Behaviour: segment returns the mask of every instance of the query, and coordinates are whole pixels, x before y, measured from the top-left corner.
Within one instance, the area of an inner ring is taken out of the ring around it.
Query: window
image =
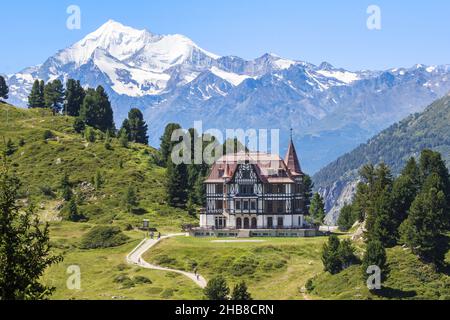
[[[250,170],[244,170],[242,173],[243,179],[249,179],[251,178],[251,174]]]
[[[276,201],[276,209],[277,213],[283,213],[285,210],[285,202],[283,201]]]
[[[273,219],[272,217],[268,217],[267,220],[267,227],[270,229],[274,228],[273,227]]]
[[[278,228],[282,228],[284,225],[284,219],[281,217],[279,217],[277,222]]]
[[[266,207],[267,213],[272,213],[273,211],[273,202],[271,201],[267,201],[266,204],[267,204]]]
[[[236,210],[239,211],[241,210],[241,201],[240,200],[236,200],[235,205]]]
[[[222,184],[217,184],[216,187],[216,194],[223,194],[224,192],[224,185]]]
[[[223,208],[223,201],[219,201],[221,200],[217,201],[216,202],[216,209],[218,210],[222,210]]]
[[[244,211],[248,211],[249,209],[249,202],[246,200],[244,200],[243,205],[243,209]]]
[[[250,195],[254,194],[254,186],[252,185],[239,185],[240,195]]]
[[[256,211],[256,200],[252,200],[251,203],[251,209],[252,211]]]

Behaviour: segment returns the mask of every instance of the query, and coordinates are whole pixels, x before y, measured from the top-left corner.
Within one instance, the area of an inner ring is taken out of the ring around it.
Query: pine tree
[[[239,282],[241,283],[236,284],[232,291],[231,300],[236,301],[249,301],[253,300],[249,292],[246,284],[245,281]]]
[[[119,135],[119,141],[120,145],[124,148],[128,148],[129,144],[129,135],[128,135],[126,130],[121,130],[120,134]]]
[[[82,120],[78,117],[77,117],[74,122],[74,123],[73,127],[75,132],[80,134],[84,132],[85,128],[85,124],[83,120]]]
[[[392,209],[395,215],[394,217],[395,221],[395,229],[398,230],[399,226],[405,221],[408,215],[408,212],[414,200],[419,192],[421,187],[420,178],[420,171],[414,158],[411,158],[408,162],[401,174],[394,182],[392,190]]]
[[[9,97],[8,95],[9,93],[9,89],[7,85],[4,77],[2,76],[0,76],[0,99],[5,99],[6,101]]]
[[[323,199],[319,193],[315,193],[311,201],[310,210],[309,208],[309,213],[315,224],[320,225],[322,224],[326,214],[325,209],[325,207]]]
[[[375,266],[379,267],[381,271],[385,273],[387,270],[387,266],[386,264],[387,260],[386,251],[381,242],[377,240],[368,241],[365,253],[363,257],[362,266],[362,273],[366,280],[369,276],[367,273],[368,268],[371,266]]]
[[[442,190],[444,184],[438,175],[434,173],[430,175],[425,183],[422,191],[415,199],[410,209],[408,219],[400,226],[401,239],[408,247],[424,261],[439,264],[443,262],[446,251],[444,247],[445,243],[445,234],[447,231],[449,216],[445,194]]]
[[[314,183],[313,183],[312,179],[309,175],[305,175],[303,179],[304,191],[304,197],[305,209],[308,213],[311,204],[311,200],[313,196]]]
[[[103,177],[100,170],[97,170],[96,173],[94,180],[95,189],[98,191],[103,187],[104,181]]]
[[[61,177],[60,187],[62,191],[62,196],[65,201],[69,201],[72,199],[73,195],[73,193],[71,187],[70,179],[68,174],[66,173],[65,172],[62,178]]]
[[[33,85],[29,96],[28,97],[28,104],[29,108],[45,108],[44,95],[43,85],[43,81],[35,80]]]
[[[347,204],[341,209],[340,214],[337,222],[340,231],[346,232],[350,230],[356,221],[353,209],[353,206]]]
[[[79,81],[72,79],[68,79],[66,86],[66,93],[64,105],[64,114],[70,116],[79,117],[81,107],[85,96],[85,92]]]
[[[107,130],[105,138],[104,145],[106,150],[110,150],[112,149],[111,142],[111,137],[110,132],[111,131]]]
[[[128,118],[129,129],[130,141],[137,143],[144,144],[148,144],[148,137],[147,135],[148,127],[143,118],[143,113],[138,109],[134,108],[129,111]]]
[[[173,164],[173,162],[169,161],[167,169],[166,178],[166,190],[167,200],[170,206],[175,207],[181,207],[185,205],[187,201],[187,178],[186,165],[182,164],[178,165]]]
[[[14,154],[17,150],[17,148],[11,139],[8,139],[6,143],[5,150],[5,152],[6,156],[10,156]]]
[[[125,139],[126,137],[127,142],[131,141],[131,130],[129,120],[127,117],[123,122],[120,130],[119,131],[119,137],[123,137]]]
[[[205,295],[208,300],[219,301],[223,301],[228,300],[228,296],[230,292],[230,290],[227,285],[226,280],[221,276],[216,276],[210,280],[204,290]]]
[[[332,274],[336,274],[342,271],[342,263],[339,254],[338,249],[339,251],[340,241],[336,235],[331,235],[328,240],[328,243],[325,243],[323,247],[322,257],[322,261],[324,266],[324,271]]]
[[[0,169],[0,271],[0,300],[37,300],[44,299],[51,295],[55,288],[44,286],[40,281],[46,269],[52,265],[62,261],[62,257],[53,255],[51,249],[48,224],[42,225],[31,207],[23,211],[18,205],[20,181],[10,174],[7,163],[3,161],[3,165]]]
[[[136,208],[139,204],[137,194],[135,189],[131,184],[127,189],[125,196],[124,202],[128,212],[131,213],[135,207]]]
[[[392,200],[390,192],[386,190],[374,201],[374,209],[376,213],[375,220],[371,228],[370,232],[367,233],[367,239],[375,239],[381,242],[384,247],[392,247],[396,245],[398,237],[398,232],[397,234],[398,227],[396,218],[395,213],[393,210]]]
[[[113,113],[109,99],[103,87],[99,86],[96,90],[90,88],[86,92],[85,96],[80,112],[80,117],[87,125],[98,129],[103,132],[109,130],[113,132],[115,131],[115,127],[113,119]]]
[[[342,269],[346,269],[351,266],[357,263],[359,261],[358,260],[355,254],[355,248],[354,248],[350,239],[345,239],[340,242],[338,250],[338,256],[341,263]]]
[[[168,166],[168,163],[171,156],[172,151],[174,147],[180,141],[172,141],[172,135],[174,131],[182,129],[181,128],[181,126],[177,124],[171,123],[166,126],[164,133],[160,140],[161,140],[160,150],[161,154],[162,163],[164,166]]]
[[[79,222],[86,219],[83,215],[79,213],[77,204],[75,199],[71,199],[69,202],[68,207],[68,220],[72,222]]]
[[[421,153],[420,162],[421,180],[423,185],[431,175],[436,174],[440,179],[443,186],[442,190],[446,197],[447,205],[450,205],[450,179],[449,172],[446,166],[445,161],[444,162],[440,153],[429,150],[425,150]]]
[[[60,113],[64,102],[65,91],[63,85],[60,80],[55,80],[48,83],[44,88],[44,99],[45,107],[51,109],[54,114]]]

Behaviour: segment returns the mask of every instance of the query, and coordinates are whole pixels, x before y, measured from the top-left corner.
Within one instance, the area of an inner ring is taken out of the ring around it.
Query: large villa
[[[205,181],[206,189],[206,206],[200,217],[200,228],[193,229],[191,233],[195,236],[244,237],[258,236],[265,237],[303,237],[316,235],[317,231],[309,227],[304,217],[308,214],[305,203],[304,188],[304,177],[294,144],[291,139],[285,160],[276,155],[261,153],[239,153],[226,155],[219,159],[212,167],[210,175]]]

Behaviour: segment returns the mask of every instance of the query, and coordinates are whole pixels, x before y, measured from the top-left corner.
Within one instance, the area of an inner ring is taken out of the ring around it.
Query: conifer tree
[[[385,278],[385,273],[387,270],[387,266],[386,264],[387,260],[386,251],[381,242],[377,240],[368,240],[366,250],[363,257],[362,266],[361,265],[363,276],[368,279],[367,269],[371,266],[376,266],[380,268],[384,275]]]
[[[80,119],[84,121],[86,125],[93,127],[100,130],[100,131],[105,132],[108,130],[115,131],[115,127],[113,119],[113,113],[109,99],[103,87],[99,86],[96,90],[89,88],[86,93],[80,112]]]
[[[167,169],[166,178],[166,190],[167,200],[170,206],[175,207],[180,207],[184,206],[187,202],[187,176],[186,165],[184,164],[175,165],[172,161],[169,161]]]
[[[445,235],[448,229],[449,212],[445,195],[443,191],[444,184],[438,174],[432,173],[428,178],[424,185],[423,189],[413,202],[407,220],[400,226],[401,239],[408,247],[424,261],[440,264],[444,261],[444,256],[446,252],[445,247],[446,242]]]
[[[319,193],[315,193],[311,201],[309,212],[315,224],[320,225],[322,224],[326,214],[325,211],[325,207],[323,199]]]
[[[61,111],[64,101],[65,91],[63,85],[60,80],[55,80],[48,83],[44,88],[44,101],[45,107],[52,110],[54,115]]]
[[[253,299],[252,298],[249,292],[246,284],[245,281],[241,281],[243,282],[240,282],[234,286],[231,297],[231,300],[236,301],[250,301]]]
[[[10,156],[14,154],[17,150],[17,148],[11,139],[8,139],[6,143],[5,150],[5,152],[6,156]]]
[[[160,149],[162,162],[164,166],[168,166],[168,164],[172,151],[174,147],[180,141],[171,141],[172,139],[172,135],[175,130],[177,130],[181,129],[181,126],[177,124],[171,123],[166,126],[163,136],[161,138],[161,142]]]
[[[0,102],[2,98],[3,99],[7,100],[9,98],[8,93],[9,95],[9,89],[7,85],[4,77],[0,75]]]
[[[135,188],[131,185],[129,185],[125,194],[124,202],[128,212],[131,213],[135,207],[136,208],[139,204],[139,203],[137,195]]]
[[[342,271],[342,263],[339,254],[338,249],[339,251],[340,241],[336,235],[331,235],[328,240],[328,243],[325,243],[323,247],[322,257],[322,261],[324,266],[324,271],[332,274],[336,274]]]
[[[137,143],[144,144],[148,144],[148,137],[147,135],[148,127],[143,118],[143,113],[138,109],[134,108],[129,111],[128,117],[129,133],[130,141]]]
[[[38,216],[33,213],[33,207],[22,209],[18,205],[20,181],[10,173],[5,159],[0,159],[0,161],[4,160],[0,168],[0,284],[0,300],[39,300],[44,299],[51,295],[55,289],[44,285],[40,282],[45,270],[50,266],[61,261],[63,257],[53,255],[51,249],[48,224],[41,225]]]
[[[229,289],[225,279],[221,276],[216,276],[210,280],[204,290],[205,295],[208,300],[219,301],[223,301],[228,300],[228,296],[230,292],[230,289]]]
[[[67,173],[65,173],[62,178],[61,181],[60,185],[62,192],[62,196],[65,201],[70,201],[73,197],[73,193],[71,188],[71,184],[69,180],[69,177]]]
[[[353,206],[351,205],[347,205],[347,204],[341,209],[340,214],[337,222],[340,231],[346,232],[350,230],[356,221],[353,210]]]
[[[35,80],[32,87],[30,94],[28,97],[28,104],[29,108],[45,108],[44,95],[44,90],[43,85],[44,87],[44,83],[43,81]]]
[[[66,92],[64,104],[64,114],[70,116],[79,117],[81,107],[85,96],[85,92],[79,81],[72,79],[68,79],[66,86]]]

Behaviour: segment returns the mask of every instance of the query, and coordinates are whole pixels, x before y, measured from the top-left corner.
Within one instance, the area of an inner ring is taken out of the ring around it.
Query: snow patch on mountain
[[[229,72],[224,71],[214,66],[210,70],[212,73],[221,78],[234,85],[235,86],[237,86],[247,79],[252,78],[252,77],[245,75],[241,75]]]

